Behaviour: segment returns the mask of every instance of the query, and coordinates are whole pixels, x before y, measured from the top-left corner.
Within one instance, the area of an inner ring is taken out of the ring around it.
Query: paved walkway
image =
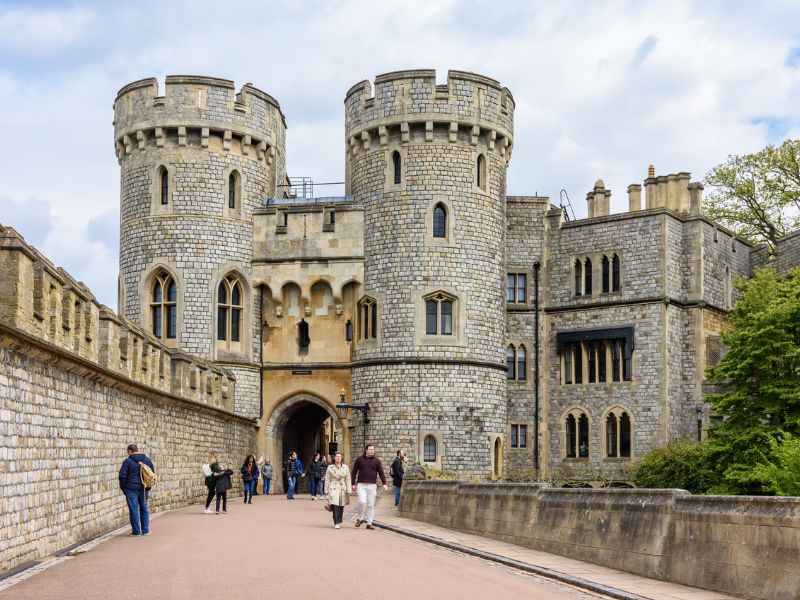
[[[150,537],[113,536],[74,558],[58,558],[49,562],[50,566],[24,579],[19,576],[0,582],[0,600],[115,600],[225,598],[270,598],[308,600],[338,598],[380,600],[427,598],[466,600],[477,598],[535,598],[539,600],[576,600],[602,597],[576,588],[384,530],[355,529],[348,520],[340,531],[333,528],[329,513],[306,495],[290,502],[281,496],[256,497],[252,505],[243,505],[240,499],[230,502],[227,515],[204,515],[201,505],[166,513],[152,520]],[[387,494],[379,503],[379,508],[392,502]]]
[[[392,499],[386,498],[386,502],[378,504],[375,517],[382,525],[439,540],[445,543],[458,545],[483,553],[487,553],[529,565],[537,569],[543,569],[563,574],[570,578],[576,578],[653,600],[730,600],[734,597],[719,593],[667,582],[651,579],[573,559],[530,549],[492,539],[451,530],[422,522],[400,517],[392,504]]]

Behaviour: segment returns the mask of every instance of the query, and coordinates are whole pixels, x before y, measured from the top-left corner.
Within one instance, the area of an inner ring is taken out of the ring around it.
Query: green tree
[[[635,467],[631,478],[638,488],[673,488],[684,489],[696,494],[704,493],[715,483],[715,475],[713,469],[708,464],[705,445],[697,443],[678,442],[664,447],[656,448],[646,454]]]
[[[709,396],[715,413],[725,417],[723,424],[711,428],[707,445],[708,457],[719,476],[719,482],[710,489],[715,493],[775,493],[760,466],[775,464],[775,443],[786,435],[800,435],[800,269],[793,270],[785,277],[778,277],[772,269],[758,269],[754,278],[737,282],[737,286],[743,293],[729,314],[731,328],[722,335],[729,350],[719,362],[708,369],[708,379],[722,386],[724,392]]]
[[[766,242],[773,250],[778,237],[800,227],[800,140],[788,140],[779,146],[769,146],[755,153],[729,157],[725,162],[713,168],[704,179],[712,188],[704,203],[704,212],[712,219],[752,242]]]
[[[754,467],[754,475],[765,482],[764,487],[775,494],[783,496],[800,496],[800,437],[796,437],[786,433],[780,441],[771,439],[771,457],[763,464],[759,464]]]

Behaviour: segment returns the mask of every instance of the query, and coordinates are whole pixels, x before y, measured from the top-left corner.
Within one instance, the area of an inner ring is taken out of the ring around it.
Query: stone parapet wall
[[[780,274],[785,274],[788,270],[800,266],[800,230],[785,235],[777,241],[776,248],[776,254],[774,262],[776,271]]]
[[[230,371],[174,348],[169,348],[145,330],[100,304],[86,287],[50,261],[29,244],[13,229],[0,227],[0,322],[46,342],[56,348],[73,354],[107,372],[159,391],[230,411],[234,409],[236,378]]]
[[[795,600],[800,585],[800,498],[693,496],[684,490],[557,489],[541,484],[466,484],[455,482],[405,481],[399,510],[402,516],[650,577],[754,599]]]

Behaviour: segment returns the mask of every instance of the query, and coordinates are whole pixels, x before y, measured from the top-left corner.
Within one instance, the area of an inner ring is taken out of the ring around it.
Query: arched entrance
[[[272,485],[277,493],[285,490],[285,482],[283,468],[290,452],[296,451],[305,468],[312,459],[315,452],[319,451],[326,456],[329,452],[329,444],[336,443],[339,451],[346,452],[341,424],[332,407],[325,401],[310,394],[298,394],[283,401],[270,415],[265,430],[267,440],[268,456],[272,462],[275,472]],[[308,493],[310,483],[305,479],[298,479],[297,493]],[[349,456],[345,456],[345,460],[349,460]]]
[[[503,450],[501,438],[499,436],[495,438],[493,446],[492,471],[493,478],[500,478],[503,473]]]

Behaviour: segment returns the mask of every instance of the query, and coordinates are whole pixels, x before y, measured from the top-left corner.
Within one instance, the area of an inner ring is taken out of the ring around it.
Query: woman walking
[[[351,478],[350,471],[347,465],[343,463],[343,457],[341,452],[337,452],[334,456],[334,463],[329,466],[325,473],[325,487],[327,491],[327,499],[332,509],[334,525],[335,529],[340,529],[343,517],[344,506],[349,504],[349,498],[348,491],[351,487]]]
[[[232,487],[231,475],[233,475],[233,471],[227,467],[227,465],[216,472],[216,481],[215,485],[216,497],[216,514],[220,514],[220,500],[222,500],[222,510],[223,514],[227,514],[227,493]]]
[[[325,464],[319,452],[315,452],[313,460],[309,464],[306,470],[306,475],[310,482],[311,500],[316,500],[318,495],[321,500],[323,496],[322,489],[322,481],[325,475],[324,468]]]
[[[207,463],[203,465],[202,470],[205,477],[204,482],[207,488],[208,493],[204,512],[206,514],[213,514],[213,512],[210,508],[210,505],[216,493],[215,487],[216,481],[216,472],[221,470],[219,465],[220,455],[218,452],[212,452],[209,456]]]
[[[273,468],[271,464],[268,458],[261,468],[261,473],[263,481],[263,487],[262,491],[263,495],[269,495],[270,493],[271,480],[273,476]]]
[[[247,456],[244,463],[241,468],[241,472],[243,481],[244,493],[244,503],[252,504],[252,498],[259,475],[259,468],[253,454]]]

